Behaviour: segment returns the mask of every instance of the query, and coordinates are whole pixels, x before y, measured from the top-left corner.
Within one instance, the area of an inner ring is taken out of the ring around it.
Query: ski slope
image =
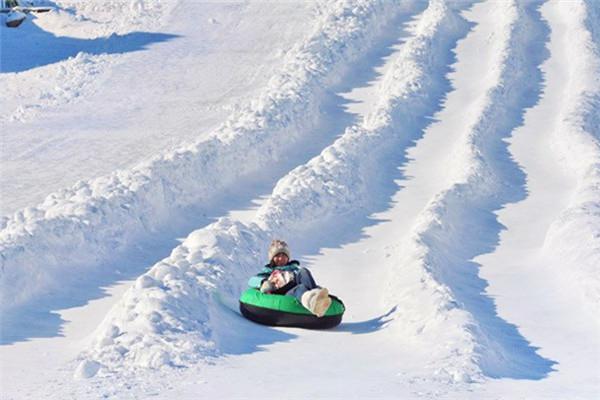
[[[2,27],[3,134],[2,143],[1,298],[0,388],[2,399],[41,398],[247,398],[283,387],[287,398],[464,398],[594,399],[600,391],[600,57],[600,6],[594,0],[446,2],[439,0],[207,3],[175,1],[56,2],[60,9],[10,32]],[[263,327],[243,319],[237,311],[237,299],[248,278],[265,263],[267,246],[272,238],[286,238],[295,257],[312,270],[319,283],[344,300],[347,310],[341,325],[327,332]],[[24,56],[15,56],[14,39],[24,47]],[[54,43],[53,49],[39,53],[40,43]]]

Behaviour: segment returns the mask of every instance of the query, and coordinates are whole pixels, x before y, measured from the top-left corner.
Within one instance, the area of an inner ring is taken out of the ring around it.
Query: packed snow
[[[597,398],[600,388],[600,4],[593,0],[531,1],[356,0],[271,2],[120,1],[86,2],[44,1],[56,10],[29,18],[18,28],[1,27],[0,74],[3,89],[0,243],[1,280],[0,391],[1,399],[50,398],[251,398],[282,383],[287,398],[532,398]],[[265,264],[268,244],[275,237],[290,242],[293,257],[312,270],[318,283],[343,300],[347,310],[340,326],[326,331],[265,327],[246,320],[238,312],[238,299],[249,278]]]

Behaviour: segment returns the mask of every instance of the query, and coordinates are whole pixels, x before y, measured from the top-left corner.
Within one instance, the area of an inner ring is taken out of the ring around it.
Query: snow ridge
[[[532,43],[541,42],[539,23],[532,18],[527,8],[532,6],[513,1],[494,3],[497,27],[490,43],[494,50],[494,69],[488,72],[489,88],[477,104],[476,119],[452,150],[452,164],[446,167],[452,172],[449,188],[437,194],[422,212],[408,240],[400,246],[397,255],[401,261],[388,290],[389,302],[399,304],[397,320],[405,322],[395,328],[403,335],[417,335],[436,348],[435,353],[447,354],[433,361],[430,367],[435,378],[445,383],[475,382],[488,377],[536,377],[549,372],[547,361],[539,358],[514,327],[497,317],[493,302],[483,295],[486,284],[477,275],[477,266],[471,259],[492,249],[497,242],[500,227],[493,212],[507,203],[520,200],[525,194],[518,190],[522,184],[522,172],[512,161],[502,138],[510,136],[512,130],[523,123],[522,116],[525,110],[532,106],[531,94],[539,93],[540,75],[537,56],[531,54]],[[410,285],[399,286],[398,282],[406,282],[409,276],[412,281]]]
[[[222,353],[223,329],[232,329],[221,325],[223,308],[219,299],[235,303],[247,279],[254,273],[264,257],[257,249],[264,249],[272,237],[284,234],[288,237],[299,236],[316,229],[327,219],[350,213],[368,205],[370,189],[378,170],[372,167],[387,153],[393,153],[406,138],[408,133],[399,128],[401,120],[408,124],[428,110],[427,104],[437,101],[437,83],[434,79],[445,66],[444,55],[468,29],[463,19],[441,1],[433,0],[412,27],[412,37],[404,44],[378,90],[380,101],[363,123],[349,127],[341,137],[308,163],[293,170],[279,181],[270,198],[258,211],[254,221],[247,225],[224,218],[209,226],[192,233],[168,258],[158,263],[138,279],[136,283],[114,307],[99,327],[91,348],[83,354],[79,370],[89,370],[86,365],[101,366],[93,369],[101,374],[117,371],[184,365]]]
[[[393,16],[412,3],[401,1],[364,0],[350,5],[345,2],[325,2],[319,6],[319,15],[314,32],[289,53],[281,73],[273,77],[262,95],[250,105],[234,113],[210,138],[156,157],[130,170],[120,171],[92,180],[79,182],[72,187],[49,195],[42,204],[0,219],[1,287],[0,307],[4,310],[13,309],[51,290],[60,279],[89,270],[147,237],[157,233],[187,207],[201,205],[241,178],[251,175],[278,160],[276,149],[289,149],[314,126],[319,115],[320,98],[324,88],[336,82],[346,65],[359,56]]]
[[[550,258],[558,258],[565,261],[570,267],[567,274],[564,270],[554,271],[559,279],[572,282],[573,286],[564,285],[568,287],[580,287],[582,298],[592,314],[597,316],[600,311],[600,136],[600,51],[597,31],[593,37],[593,19],[598,19],[598,4],[591,1],[586,3],[576,2],[561,6],[568,8],[562,15],[569,27],[568,37],[564,39],[564,51],[568,60],[566,96],[562,111],[557,118],[558,124],[552,136],[554,151],[558,152],[564,161],[563,165],[570,169],[577,180],[577,186],[570,205],[550,227],[544,242],[544,253]]]

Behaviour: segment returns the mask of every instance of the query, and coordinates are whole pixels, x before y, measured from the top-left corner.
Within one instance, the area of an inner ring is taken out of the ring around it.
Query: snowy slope
[[[207,138],[158,156],[131,169],[120,171],[89,181],[80,181],[74,186],[49,195],[42,204],[19,211],[4,220],[0,237],[3,254],[3,310],[11,309],[56,286],[56,276],[61,275],[65,268],[78,270],[91,267],[116,252],[125,251],[144,238],[173,224],[173,219],[189,213],[188,206],[200,207],[212,200],[222,191],[256,175],[260,169],[284,161],[281,153],[290,151],[301,135],[311,135],[319,120],[320,99],[326,102],[322,87],[337,81],[347,59],[359,57],[361,50],[378,31],[376,27],[383,26],[387,14],[384,5],[349,8],[332,6],[325,6],[314,33],[286,56],[285,66],[269,80],[268,88],[248,105],[234,112],[232,116]],[[344,45],[347,38],[353,38],[354,47]],[[29,272],[20,267],[26,265]]]
[[[67,10],[37,18],[39,26],[29,23],[16,30],[2,31],[2,67],[4,92],[1,99],[3,132],[2,145],[6,155],[0,182],[6,193],[0,212],[5,215],[42,202],[49,193],[71,186],[77,182],[109,174],[119,168],[130,168],[156,154],[208,136],[250,97],[256,96],[280,68],[292,46],[311,30],[311,9],[307,6],[254,4],[184,3],[176,7],[177,1],[149,2],[145,11],[133,9],[131,1],[115,2],[81,2],[74,16]],[[119,17],[105,22],[111,14]]]
[[[137,55],[81,54],[76,56],[95,71],[63,69],[72,59],[1,76],[15,100],[22,86],[34,94],[47,90],[44,78],[25,85],[28,75],[42,73],[60,82],[66,77],[92,85],[78,92],[86,106],[61,97],[58,101],[30,100],[34,114],[15,114],[2,122],[5,127],[42,125],[77,129],[88,109],[105,109],[105,119],[117,124],[153,114],[133,110],[120,117],[112,111],[122,106],[123,80],[107,79],[103,90],[89,76],[126,72],[123,78],[141,76],[160,54],[189,51],[192,21],[211,15],[210,24],[243,28],[213,36],[223,52],[241,35],[252,33],[276,42],[281,57],[260,61],[265,46],[238,76],[240,82],[257,73],[252,83],[209,103],[223,112],[214,118],[225,122],[213,128],[199,116],[176,117],[185,101],[171,103],[175,110],[163,117],[187,131],[170,139],[177,149],[159,153],[165,142],[139,130],[154,156],[121,159],[127,142],[116,142],[106,157],[124,161],[123,169],[93,180],[94,172],[73,187],[51,194],[41,205],[30,191],[30,207],[4,218],[0,234],[2,257],[2,398],[249,398],[249,394],[284,381],[288,398],[594,398],[600,391],[600,274],[600,183],[600,68],[599,5],[593,1],[464,2],[359,0],[277,4],[254,2],[243,5],[156,2],[76,4],[37,24],[44,31],[55,29],[89,39],[144,30],[177,35]],[[293,254],[313,271],[318,281],[344,300],[348,309],[341,326],[326,332],[262,327],[245,320],[237,313],[237,298],[247,279],[264,261],[267,243],[276,236],[290,241]],[[172,83],[205,55],[201,49],[195,56],[174,58],[164,69],[165,80]],[[196,98],[210,80],[206,69],[185,73],[196,83],[190,87],[164,85],[162,89],[178,87],[184,100]],[[126,97],[135,109],[160,96],[141,90]],[[282,42],[275,31],[248,22],[269,19],[288,30]],[[68,117],[46,118],[61,109]],[[207,133],[188,128],[198,121]],[[15,172],[27,164],[13,159]],[[17,139],[9,135],[4,140],[13,147]],[[118,279],[130,279],[101,292]],[[302,5],[300,14],[283,15]],[[172,21],[185,21],[176,31]],[[127,11],[111,19],[116,10]]]
[[[415,36],[406,42],[381,82],[378,106],[365,117],[362,124],[349,127],[343,135],[317,157],[292,171],[279,181],[272,194],[248,225],[224,218],[201,230],[194,232],[164,260],[155,265],[148,273],[140,277],[100,327],[90,362],[99,362],[109,369],[120,369],[126,365],[159,368],[164,365],[187,365],[190,361],[220,352],[219,309],[215,310],[213,294],[227,297],[226,301],[234,304],[245,280],[261,262],[262,253],[256,250],[265,248],[270,237],[284,236],[290,238],[313,234],[309,227],[325,223],[327,219],[350,213],[354,207],[362,208],[369,205],[370,179],[377,171],[373,168],[398,139],[400,127],[421,113],[422,103],[415,100],[435,91],[425,79],[444,61],[433,59],[430,63],[418,57],[429,53],[453,35],[452,31],[442,31],[441,26],[452,27],[452,17],[441,3],[433,3],[415,29]],[[392,115],[398,106],[408,114],[404,120],[393,121]],[[389,79],[400,73],[401,68],[412,70],[406,79]]]

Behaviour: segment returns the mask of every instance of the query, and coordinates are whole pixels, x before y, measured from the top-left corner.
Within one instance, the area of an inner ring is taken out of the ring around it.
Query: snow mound
[[[194,232],[164,260],[155,265],[149,272],[139,277],[99,328],[91,355],[101,361],[102,366],[117,370],[123,366],[135,368],[159,368],[163,366],[183,366],[217,354],[218,350],[213,339],[218,325],[213,322],[219,313],[219,305],[213,298],[221,292],[231,297],[242,289],[239,283],[252,271],[260,258],[255,249],[264,243],[255,231],[238,223],[223,219],[207,228]],[[94,361],[85,359],[81,365]]]
[[[379,102],[362,124],[349,127],[342,136],[307,164],[293,170],[279,181],[270,198],[258,211],[254,221],[247,225],[224,218],[205,228],[195,231],[166,259],[158,263],[137,280],[135,284],[114,307],[98,329],[90,349],[81,355],[82,362],[95,361],[102,365],[102,373],[131,371],[140,368],[156,368],[188,365],[199,360],[221,354],[222,329],[232,328],[219,326],[224,313],[219,298],[235,303],[248,278],[266,258],[256,249],[265,249],[271,238],[281,236],[292,238],[308,234],[326,220],[369,207],[370,196],[378,171],[376,164],[410,140],[412,132],[403,130],[413,126],[415,118],[430,110],[439,100],[438,82],[434,79],[445,66],[445,56],[460,34],[465,34],[468,28],[462,19],[440,1],[433,1],[412,26],[412,37],[406,42],[378,88]]]

